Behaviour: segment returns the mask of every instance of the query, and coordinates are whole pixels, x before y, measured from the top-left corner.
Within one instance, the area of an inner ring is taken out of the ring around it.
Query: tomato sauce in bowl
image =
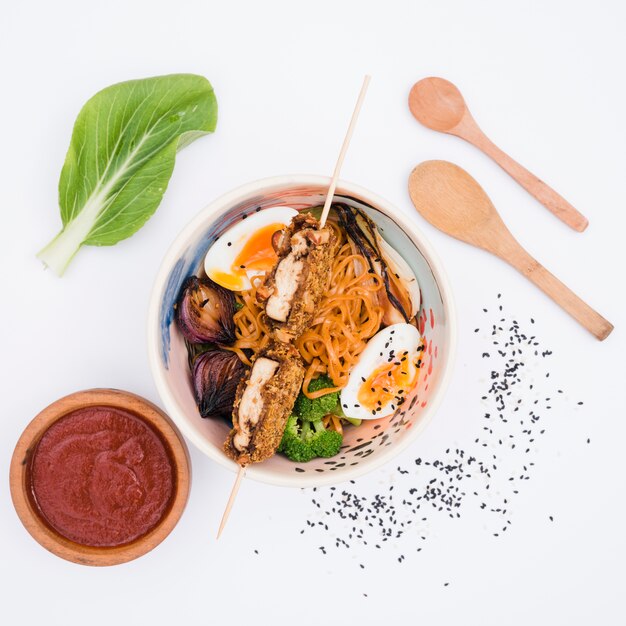
[[[71,412],[54,423],[42,436],[33,452],[28,473],[28,480],[34,504],[45,521],[58,533],[71,540],[84,545],[113,547],[131,542],[153,529],[160,521],[170,505],[175,487],[171,451],[158,434],[141,419],[124,410],[106,406],[91,406]]]
[[[188,451],[180,432],[163,411],[147,400],[129,392],[111,389],[90,389],[63,397],[42,410],[28,425],[17,442],[10,465],[10,484],[12,500],[19,518],[33,538],[49,551],[72,562],[95,566],[109,566],[136,559],[159,545],[175,527],[183,512],[189,495],[191,476]]]

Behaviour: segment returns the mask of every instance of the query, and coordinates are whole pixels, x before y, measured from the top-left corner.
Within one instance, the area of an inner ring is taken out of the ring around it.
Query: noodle
[[[244,364],[251,366],[251,362],[244,350],[249,349],[255,354],[265,348],[269,341],[270,333],[264,318],[264,310],[258,303],[256,297],[256,290],[263,280],[263,276],[257,276],[251,280],[252,288],[237,295],[237,301],[241,306],[234,316],[236,340],[232,346],[224,346],[224,348],[235,352]]]
[[[359,253],[354,244],[336,222],[329,220],[328,225],[333,228],[336,236],[329,286],[323,296],[312,324],[297,340],[296,345],[306,366],[306,371],[303,384],[303,393],[311,399],[342,389],[347,383],[350,369],[356,363],[368,340],[379,331],[383,317],[383,309],[379,302],[379,291],[385,287],[380,276],[369,272],[367,260]],[[241,307],[234,315],[236,341],[231,348],[247,366],[251,364],[245,349],[257,353],[269,343],[270,333],[264,317],[264,308],[256,301],[256,291],[263,281],[262,275],[252,278],[252,288],[237,295],[237,300]],[[335,387],[314,392],[308,392],[309,383],[322,374],[328,374]]]

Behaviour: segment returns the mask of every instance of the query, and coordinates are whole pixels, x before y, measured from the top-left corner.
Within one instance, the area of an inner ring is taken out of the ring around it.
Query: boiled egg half
[[[276,231],[282,230],[298,212],[290,207],[272,207],[251,213],[227,231],[211,246],[206,255],[204,263],[205,272],[209,278],[223,287],[232,291],[244,291],[251,288],[250,278],[270,271],[277,261],[277,255],[272,245],[272,237]]]
[[[380,331],[370,339],[350,373],[348,382],[341,392],[340,399],[342,408],[346,416],[359,419],[377,419],[393,414],[416,384],[419,376],[419,362],[423,343],[419,331],[412,325],[405,323],[397,323],[389,326]]]

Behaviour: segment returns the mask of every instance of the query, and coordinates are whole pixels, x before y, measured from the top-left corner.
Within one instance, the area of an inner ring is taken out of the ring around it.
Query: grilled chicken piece
[[[330,228],[319,228],[319,222],[309,213],[295,216],[291,223],[275,240],[279,260],[257,293],[257,297],[265,301],[265,312],[276,339],[285,342],[293,341],[307,328],[313,319],[315,310],[329,282],[330,274],[332,248],[335,236]]]
[[[286,423],[301,387],[305,371],[298,351],[290,344],[273,343],[262,353],[257,356],[248,375],[241,380],[237,389],[232,415],[233,427],[224,445],[225,453],[242,466],[262,461],[274,455],[280,443]]]

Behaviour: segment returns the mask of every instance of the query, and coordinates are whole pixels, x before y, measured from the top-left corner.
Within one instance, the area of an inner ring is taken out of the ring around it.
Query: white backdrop
[[[625,164],[624,10],[621,1],[497,2],[296,2],[32,1],[3,0],[0,30],[2,148],[0,152],[0,270],[3,306],[0,310],[2,407],[0,454],[0,621],[4,624],[211,624],[253,622],[304,626],[317,623],[538,624],[625,624],[622,563],[626,556],[623,447],[626,425],[622,391],[626,373],[624,364]],[[421,438],[395,462],[349,486],[358,495],[421,484],[428,475],[413,459],[439,459],[452,447],[471,447],[482,432],[488,400],[481,400],[494,367],[491,326],[497,320],[498,292],[508,320],[516,319],[554,353],[527,363],[520,398],[524,412],[539,402],[545,433],[534,441],[528,457],[533,463],[514,498],[504,470],[494,471],[490,489],[508,500],[510,529],[494,538],[499,528],[471,492],[479,486],[467,478],[460,520],[429,510],[427,521],[379,549],[354,542],[350,549],[333,550],[336,519],[328,533],[299,531],[322,518],[311,497],[328,502],[330,491],[315,494],[245,482],[224,537],[217,544],[213,537],[234,476],[192,449],[194,480],[188,509],[169,539],[137,562],[109,569],[90,569],[67,563],[45,552],[24,530],[13,511],[8,491],[8,466],[13,447],[24,426],[44,406],[68,392],[98,386],[128,389],[158,402],[146,358],[145,321],[150,288],[162,255],[178,231],[212,198],[246,181],[288,172],[330,174],[363,76],[368,71],[373,78],[342,176],[378,192],[416,219],[440,254],[450,275],[459,313],[459,354],[451,387],[435,419]],[[174,72],[197,72],[213,81],[220,107],[218,131],[182,151],[161,208],[138,234],[113,248],[82,249],[62,280],[43,270],[34,255],[58,230],[57,183],[74,120],[82,104],[100,88],[121,80]],[[408,173],[420,160],[446,158],[468,169],[485,188],[517,238],[549,268],[617,325],[607,342],[599,344],[509,267],[434,230],[413,212],[406,189]],[[460,86],[478,122],[493,140],[554,187],[591,219],[588,231],[580,235],[562,225],[491,162],[461,140],[422,129],[410,116],[406,102],[411,84],[428,74],[445,76]]]

